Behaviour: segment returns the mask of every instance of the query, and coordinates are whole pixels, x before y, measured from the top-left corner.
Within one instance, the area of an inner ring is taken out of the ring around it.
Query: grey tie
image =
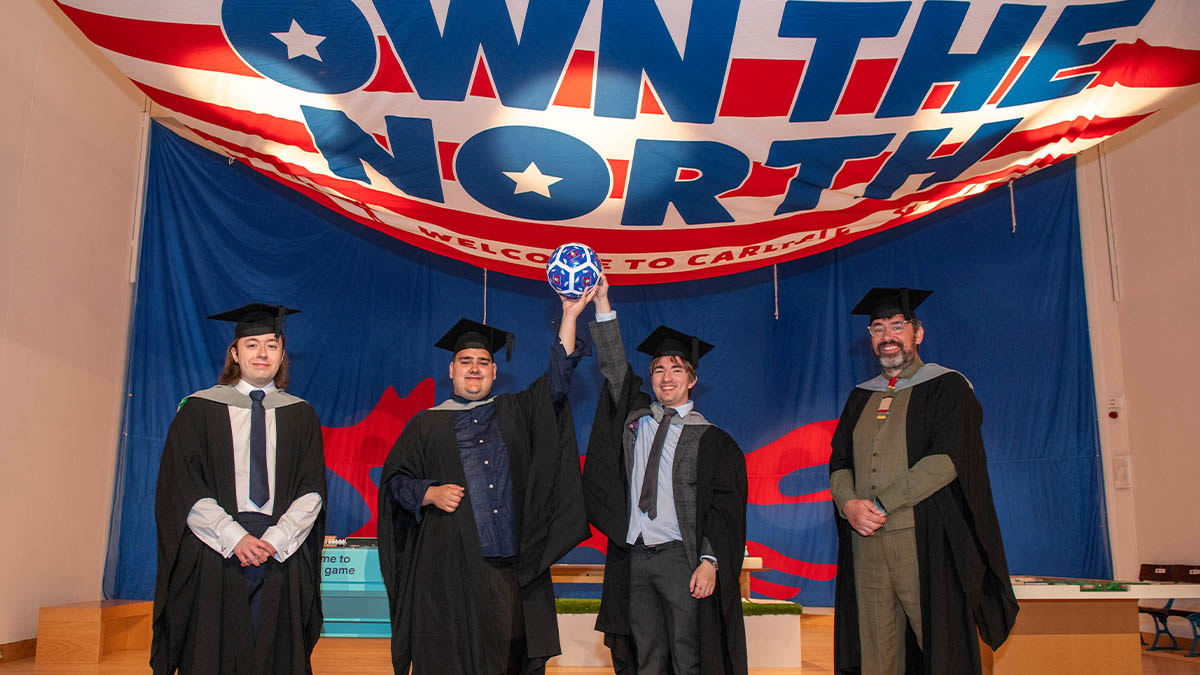
[[[665,407],[649,453],[638,504],[640,510],[646,513],[652,521],[657,518],[657,487],[659,470],[666,439],[669,432],[670,424],[676,413],[674,409]]]

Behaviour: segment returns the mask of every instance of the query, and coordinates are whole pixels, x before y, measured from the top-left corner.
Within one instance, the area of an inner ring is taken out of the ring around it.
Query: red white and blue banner
[[[1073,155],[1138,122],[1200,83],[1200,3],[1193,0],[890,1],[666,0],[56,0],[64,13],[154,102],[157,115],[186,137],[241,162],[357,222],[434,253],[512,275],[539,278],[548,252],[563,241],[587,242],[600,253],[614,282],[639,284],[727,275],[812,255],[906,223]]]
[[[1012,573],[1106,579],[1110,570],[1072,159],[993,191],[936,212],[913,224],[812,256],[732,276],[667,284],[614,286],[611,295],[629,348],[662,323],[701,337],[716,346],[701,365],[693,399],[701,413],[731,434],[746,454],[749,485],[746,548],[768,568],[751,576],[753,594],[816,606],[831,605],[837,546],[828,483],[829,438],[850,388],[880,372],[869,350],[865,319],[848,314],[867,288],[902,285],[935,290],[918,312],[926,325],[921,357],[960,370],[972,381],[983,407],[988,466]],[[518,391],[544,371],[562,307],[545,282],[492,273],[407,245],[330,212],[301,195],[155,125],[151,138],[143,235],[129,352],[128,385],[105,591],[107,597],[150,598],[155,576],[154,489],[163,442],[180,398],[215,383],[232,328],[202,317],[255,300],[301,308],[287,322],[291,391],[312,403],[322,421],[329,488],[327,532],[340,537],[374,535],[381,464],[412,415],[449,397],[448,354],[432,345],[462,315],[518,333],[513,359],[500,361],[496,392]],[[602,381],[594,357],[582,360],[569,397],[583,454]],[[569,562],[600,562],[605,548],[597,535],[569,555]],[[649,359],[630,349],[635,371],[646,373]]]

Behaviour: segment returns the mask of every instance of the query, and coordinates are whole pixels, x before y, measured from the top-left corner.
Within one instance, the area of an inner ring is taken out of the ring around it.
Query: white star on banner
[[[323,36],[307,34],[294,18],[288,32],[275,32],[271,34],[287,46],[289,60],[302,56],[308,56],[318,61],[323,61],[316,47],[327,38]]]
[[[549,187],[553,184],[559,182],[562,178],[543,174],[538,168],[532,161],[523,172],[502,172],[515,182],[514,195],[529,192],[535,192],[547,198],[551,197]]]

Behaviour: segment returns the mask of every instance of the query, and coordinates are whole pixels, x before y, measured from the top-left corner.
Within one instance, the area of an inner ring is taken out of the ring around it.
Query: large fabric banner
[[[635,345],[660,323],[697,334],[717,346],[702,362],[694,398],[702,414],[731,433],[746,453],[749,477],[748,553],[762,557],[768,570],[752,576],[755,595],[819,605],[831,605],[836,547],[827,467],[833,423],[852,386],[877,374],[862,318],[848,311],[870,287],[903,285],[935,290],[919,311],[927,329],[922,358],[958,369],[972,381],[986,413],[984,432],[997,504],[1012,572],[1102,578],[1110,573],[1081,265],[1072,161],[1019,180],[1012,187],[941,211],[911,226],[802,260],[724,278],[670,284],[614,286],[611,293],[627,345]],[[518,333],[512,361],[501,360],[497,392],[520,389],[545,369],[561,305],[545,283],[485,271],[409,246],[337,216],[245,167],[198,147],[156,124],[152,136],[146,209],[129,364],[128,395],[106,588],[109,597],[150,598],[155,571],[154,487],[163,440],[181,397],[215,383],[232,329],[202,317],[256,300],[301,308],[288,320],[287,341],[294,393],[312,402],[323,422],[329,483],[328,530],[338,536],[373,536],[379,466],[411,415],[448,397],[448,355],[432,345],[461,315]],[[587,438],[601,382],[594,359],[583,360],[570,395],[580,440]],[[569,556],[579,562],[602,560],[603,542],[594,537]],[[633,352],[632,367],[644,373],[649,359]]]
[[[615,282],[648,283],[721,276],[812,255],[906,223],[1071,156],[1136,123],[1200,83],[1200,4],[1194,0],[887,1],[587,0],[56,0],[66,15],[155,103],[156,112],[187,137],[269,176],[360,224],[444,256],[512,275],[537,278],[549,251],[564,241],[583,241],[600,252]]]

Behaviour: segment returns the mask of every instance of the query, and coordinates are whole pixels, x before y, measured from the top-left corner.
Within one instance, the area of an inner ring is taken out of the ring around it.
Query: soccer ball
[[[558,293],[569,298],[577,298],[598,282],[601,271],[601,263],[595,251],[583,243],[567,243],[559,246],[551,254],[546,264],[547,279],[551,287]]]

